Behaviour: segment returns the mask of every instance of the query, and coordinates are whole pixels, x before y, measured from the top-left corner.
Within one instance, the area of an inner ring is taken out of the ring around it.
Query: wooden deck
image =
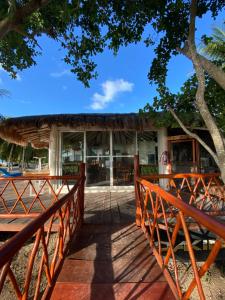
[[[14,186],[10,183],[8,185],[7,179],[0,182],[0,232],[8,232],[12,231],[15,232],[19,231],[25,227],[36,215],[41,213],[47,208],[48,208],[56,201],[55,196],[50,189],[50,185],[46,184],[41,192],[39,193],[40,188],[43,181],[41,180],[32,180],[33,187],[29,184],[28,186],[28,180],[16,180],[13,182]],[[62,192],[58,195],[57,199],[59,199],[66,194]],[[26,210],[30,212],[25,216],[22,217],[18,214],[26,214]],[[69,191],[65,189],[65,193]],[[29,215],[29,214],[33,214],[33,216]],[[38,193],[38,196],[35,194]],[[11,213],[7,212],[11,211]]]
[[[148,244],[141,230],[134,224],[135,210],[134,193],[114,192],[108,193],[85,194],[85,222],[77,239],[74,239],[71,244],[69,253],[64,263],[53,292],[51,299],[55,300],[64,299],[101,300],[144,299],[153,300],[175,299],[154,257],[150,251]]]
[[[135,196],[134,192],[103,192],[99,193],[85,193],[85,209],[84,222],[90,224],[119,224],[130,223],[135,221]]]

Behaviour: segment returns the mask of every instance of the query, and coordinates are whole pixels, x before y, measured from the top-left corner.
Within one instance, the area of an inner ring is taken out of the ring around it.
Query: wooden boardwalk
[[[116,300],[141,299],[156,300],[175,299],[155,259],[150,250],[147,242],[142,232],[134,223],[135,210],[134,193],[115,192],[111,193],[85,194],[85,222],[77,239],[72,241],[68,255],[65,260],[54,289],[51,299],[55,300],[64,299]]]

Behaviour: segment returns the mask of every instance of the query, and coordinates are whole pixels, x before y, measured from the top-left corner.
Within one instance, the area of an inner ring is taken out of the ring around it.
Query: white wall
[[[49,166],[50,174],[51,176],[58,175],[59,165],[59,133],[56,126],[53,125],[51,129],[49,143]]]
[[[164,165],[161,160],[161,157],[164,151],[168,151],[167,131],[167,130],[165,127],[163,128],[158,129],[157,135],[158,141],[158,158],[159,174],[167,174],[167,165]],[[166,179],[161,179],[160,182],[160,186],[161,186],[166,189],[167,188],[168,180]]]

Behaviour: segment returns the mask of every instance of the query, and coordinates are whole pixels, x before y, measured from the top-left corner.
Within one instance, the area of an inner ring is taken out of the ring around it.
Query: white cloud
[[[63,70],[59,72],[54,72],[50,73],[50,76],[54,78],[59,78],[63,76],[70,75],[71,75],[71,74],[70,70],[66,69]]]
[[[113,102],[115,98],[119,93],[124,92],[131,92],[133,89],[134,84],[123,79],[118,79],[114,81],[108,80],[101,84],[102,90],[102,94],[96,93],[93,96],[92,103],[90,107],[94,110],[99,110],[104,109],[107,105],[108,103]]]
[[[20,103],[25,104],[31,104],[32,102],[28,100],[19,100]]]

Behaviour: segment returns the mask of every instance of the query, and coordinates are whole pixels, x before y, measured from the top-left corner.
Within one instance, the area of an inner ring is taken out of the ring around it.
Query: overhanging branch
[[[4,38],[7,34],[9,32],[15,30],[16,26],[21,26],[26,18],[39,9],[47,5],[51,0],[34,0],[27,2],[23,7],[19,8],[17,8],[12,16],[8,16],[4,18],[4,19],[0,21],[0,39]]]
[[[177,115],[172,108],[169,108],[170,113],[171,113],[174,118],[178,123],[180,126],[184,131],[187,134],[195,139],[208,151],[215,161],[218,166],[219,164],[219,162],[216,153],[202,140],[199,136],[188,129],[183,123]]]

